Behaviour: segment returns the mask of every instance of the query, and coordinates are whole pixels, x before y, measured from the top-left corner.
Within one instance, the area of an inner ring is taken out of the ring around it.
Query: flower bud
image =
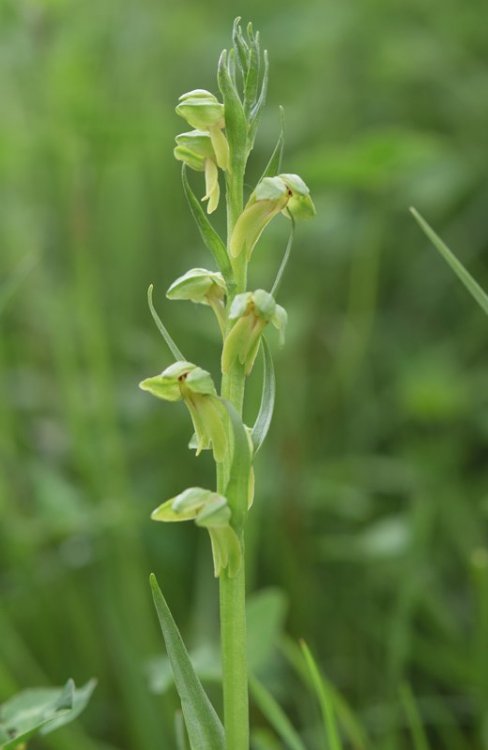
[[[203,201],[208,200],[207,212],[210,214],[217,208],[220,196],[220,189],[218,180],[217,157],[209,133],[201,130],[196,130],[181,134],[176,137],[177,145],[174,150],[174,155],[176,159],[181,161],[196,171],[204,171],[205,175],[206,194],[202,199]]]
[[[171,401],[183,400],[189,411],[191,416],[196,437],[197,455],[204,449],[212,448],[216,462],[223,462],[227,452],[227,439],[225,427],[226,413],[225,408],[217,395],[213,381],[209,373],[191,363],[181,361],[173,364],[159,375],[145,379],[140,384],[140,388],[161,399]]]
[[[259,347],[261,334],[269,322],[280,331],[280,341],[283,338],[287,320],[287,314],[283,307],[277,304],[271,294],[259,289],[252,293],[248,292],[236,296],[233,301],[229,313],[229,319],[236,321],[225,339],[222,355],[222,369],[224,373],[228,372],[236,359],[245,366],[246,375],[251,372]]]
[[[247,204],[237,221],[232,234],[230,244],[230,253],[232,257],[238,257],[243,250],[249,260],[255,246],[267,224],[281,211],[286,215],[288,210],[295,219],[306,218],[315,214],[315,209],[308,188],[300,177],[290,174],[285,174],[274,177],[267,177],[262,180],[251,195]]]
[[[182,95],[176,108],[176,113],[185,119],[190,125],[198,130],[208,132],[215,152],[217,165],[226,171],[229,167],[229,150],[227,141],[221,130],[225,127],[224,106],[213,94],[205,90],[198,89]]]

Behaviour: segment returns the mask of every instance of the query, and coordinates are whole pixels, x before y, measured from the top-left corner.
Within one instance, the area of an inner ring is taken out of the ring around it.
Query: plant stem
[[[236,529],[240,540],[242,552],[242,561],[240,569],[235,577],[229,577],[225,570],[220,574],[220,617],[223,682],[224,722],[227,750],[249,750],[249,724],[245,586],[244,528]],[[232,232],[243,207],[243,170],[235,169],[227,178],[227,236],[229,245]],[[221,396],[231,402],[238,413],[242,416],[245,385],[245,373],[242,365],[235,363],[229,373],[222,375]],[[234,267],[235,293],[245,292],[247,283],[247,261],[243,252]],[[229,474],[231,459],[227,459],[224,463],[217,466],[217,491],[224,495]],[[228,305],[233,301],[229,298]]]
[[[249,750],[248,687],[245,595],[244,529],[239,534],[242,550],[242,563],[238,574],[231,579],[224,570],[220,577],[220,612],[221,644],[223,675],[224,717],[227,750]],[[245,382],[245,377],[242,366],[236,364],[229,373],[222,377],[222,397],[228,399],[242,415],[242,410]],[[230,461],[218,466],[217,486],[219,492],[224,493],[230,467]]]
[[[243,560],[240,571],[231,579],[225,571],[221,574],[220,583],[221,648],[222,652],[224,702],[224,718],[227,750],[249,750],[248,689],[246,625],[245,598],[245,568]],[[240,542],[243,546],[243,537]]]

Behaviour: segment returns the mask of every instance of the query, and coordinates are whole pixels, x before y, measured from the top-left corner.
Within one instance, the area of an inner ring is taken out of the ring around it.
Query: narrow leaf
[[[266,177],[272,177],[281,173],[281,167],[285,141],[284,128],[285,123],[284,120],[284,110],[282,106],[279,107],[280,113],[280,133],[274,149],[262,175],[259,181],[260,182]]]
[[[264,68],[260,94],[258,99],[251,112],[249,132],[249,142],[252,148],[259,120],[259,116],[266,100],[269,75],[269,58],[266,50],[264,50],[263,56],[264,64]]]
[[[417,212],[415,208],[410,208],[410,211],[424,232],[463,284],[486,314],[488,314],[488,296],[467,270],[429,225],[421,215]]]
[[[338,721],[344,733],[351,745],[355,750],[366,750],[369,746],[362,726],[354,714],[352,710],[344,698],[322,675],[322,680],[325,684],[337,715]],[[285,658],[303,681],[305,685],[310,686],[312,682],[308,667],[300,647],[291,639],[286,637],[282,637],[279,643],[281,652]]]
[[[218,65],[218,71],[217,75],[219,88],[222,94],[225,108],[225,127],[228,140],[232,167],[239,174],[243,174],[247,155],[246,145],[247,141],[247,121],[242,104],[229,72],[229,59],[234,57],[235,52],[232,48],[227,55],[226,49],[222,53]]]
[[[159,317],[154,307],[152,298],[153,292],[153,284],[151,284],[148,289],[147,296],[149,308],[154,321],[157,327],[174,357],[176,361],[185,361],[185,358],[179,349]]]
[[[248,67],[248,46],[243,37],[240,24],[241,20],[241,17],[237,17],[234,22],[232,35],[233,43],[235,51],[243,77],[246,75]]]
[[[193,192],[189,183],[186,171],[186,167],[183,163],[182,170],[182,179],[184,191],[187,200],[193,217],[196,223],[203,241],[206,246],[213,256],[219,269],[229,285],[232,285],[232,270],[225,244],[216,231],[209,220],[199,201]]]
[[[259,80],[259,62],[256,50],[253,46],[250,50],[249,59],[249,66],[247,75],[245,80],[244,97],[246,114],[249,114],[251,109],[255,102],[256,98]]]
[[[274,409],[276,386],[273,362],[271,352],[264,336],[261,339],[261,346],[263,354],[263,382],[261,400],[258,415],[252,430],[252,440],[255,454],[258,452],[266,437],[271,423]]]
[[[331,750],[343,750],[343,748],[336,722],[335,714],[328,688],[323,680],[317,665],[307,645],[302,640],[301,645],[302,650],[311,678],[314,689],[321,709],[328,745]]]
[[[430,747],[413,694],[409,685],[403,684],[400,688],[400,696],[407,719],[413,742],[413,746],[414,750],[430,750]]]
[[[223,400],[229,415],[233,432],[233,454],[228,483],[225,494],[232,512],[232,525],[237,531],[241,530],[246,516],[247,510],[248,491],[251,466],[251,447],[246,429],[239,415],[234,407],[229,401]]]
[[[167,604],[157,582],[155,575],[151,574],[150,581],[154,602],[174,677],[176,688],[180,698],[184,718],[192,750],[225,750],[224,729],[202,685],[193,668],[189,655]]]
[[[177,711],[175,715],[175,734],[176,738],[177,750],[188,750],[188,747],[186,734],[186,730],[182,713],[181,711]]]
[[[282,280],[283,275],[289,260],[294,239],[295,233],[295,221],[292,215],[288,211],[288,215],[291,221],[291,229],[288,241],[285,250],[275,281],[271,290],[271,295],[276,298],[277,293]]]
[[[262,683],[256,677],[250,677],[250,691],[254,701],[260,710],[285,744],[289,750],[306,750],[305,746],[283,710],[276,701],[272,695]]]

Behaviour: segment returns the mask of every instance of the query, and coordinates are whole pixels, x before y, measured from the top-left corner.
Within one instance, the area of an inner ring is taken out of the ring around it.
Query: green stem
[[[245,589],[244,530],[239,534],[243,553],[241,567],[237,575],[231,579],[224,570],[220,578],[220,615],[223,686],[224,720],[227,750],[249,750],[249,721]],[[232,403],[240,415],[242,414],[245,385],[245,375],[242,367],[237,363],[222,378],[221,395]],[[243,176],[235,174],[228,177],[227,193],[228,241],[243,206]],[[236,294],[245,291],[247,280],[247,266],[244,260],[240,268],[234,268]],[[219,467],[217,479],[219,493],[224,493],[230,469],[230,460]]]
[[[249,723],[245,588],[244,528],[236,529],[241,543],[242,555],[241,569],[232,579],[224,570],[219,578],[220,596],[220,617],[223,682],[224,721],[227,750],[249,750]],[[233,169],[227,175],[226,191],[227,211],[227,238],[229,246],[233,228],[243,209],[243,191],[245,162],[241,164],[238,159],[232,159]],[[238,413],[242,416],[245,385],[245,373],[242,365],[235,363],[229,372],[222,375],[221,396],[232,403]],[[235,283],[234,294],[245,292],[247,284],[247,260],[244,256],[233,266]],[[224,495],[226,489],[230,468],[230,458],[217,466],[217,491]],[[230,306],[233,298],[229,298],[226,303]],[[247,504],[247,497],[243,504]]]
[[[227,750],[248,750],[249,746],[248,672],[247,667],[246,617],[245,604],[245,577],[244,530],[239,534],[243,552],[241,567],[237,575],[231,578],[224,571],[220,577],[220,617],[223,676],[224,718]],[[222,397],[232,402],[237,411],[242,414],[245,380],[243,366],[236,365],[222,379]],[[217,486],[219,492],[224,493],[230,467],[230,461],[218,466]]]
[[[236,576],[229,578],[224,570],[220,578],[220,606],[224,704],[224,719],[227,750],[249,750],[248,689],[245,592],[245,568],[243,562]]]

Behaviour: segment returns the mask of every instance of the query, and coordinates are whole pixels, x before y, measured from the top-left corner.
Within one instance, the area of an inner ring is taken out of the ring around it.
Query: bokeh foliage
[[[184,412],[153,403],[136,389],[141,377],[171,362],[146,309],[146,286],[155,283],[155,301],[167,325],[190,358],[210,370],[217,362],[217,337],[198,309],[164,300],[164,291],[187,267],[210,264],[185,205],[172,143],[182,124],[173,113],[178,94],[196,87],[215,90],[215,64],[237,10],[253,20],[272,56],[269,102],[248,174],[250,190],[272,148],[279,126],[278,104],[285,105],[287,126],[285,171],[303,174],[316,200],[318,218],[298,231],[293,256],[279,295],[291,319],[286,347],[276,353],[278,392],[274,425],[257,467],[258,494],[248,547],[250,589],[278,585],[289,597],[288,634],[307,638],[328,678],[348,698],[378,749],[411,747],[398,697],[400,685],[410,682],[433,745],[460,750],[488,743],[488,521],[486,320],[420,232],[406,209],[414,203],[486,289],[488,72],[485,3],[454,0],[400,3],[383,0],[245,3],[240,9],[223,2],[135,0],[4,0],[0,5],[0,271],[3,296],[0,323],[0,701],[24,686],[97,676],[100,682],[83,725],[44,738],[45,746],[83,750],[114,746],[141,750],[171,745],[174,696],[150,697],[142,663],[161,648],[147,584],[148,571],[155,568],[190,643],[213,638],[216,626],[215,583],[209,580],[207,539],[192,528],[167,530],[147,520],[153,507],[190,484],[212,485],[210,462],[178,450],[191,431]],[[312,742],[318,714],[282,658],[267,677],[271,688]],[[255,254],[255,279],[273,281],[288,229],[284,219],[268,230]]]

